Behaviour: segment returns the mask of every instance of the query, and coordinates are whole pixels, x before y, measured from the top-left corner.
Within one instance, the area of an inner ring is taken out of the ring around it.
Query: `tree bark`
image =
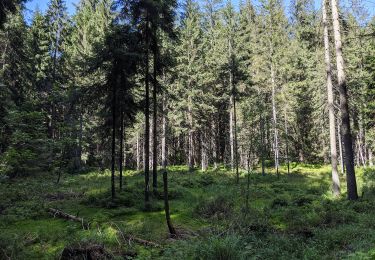
[[[170,216],[169,200],[168,195],[168,186],[167,165],[167,159],[168,153],[166,141],[167,133],[167,123],[168,125],[167,118],[166,114],[167,112],[166,98],[164,95],[163,110],[163,120],[162,147],[162,162],[163,174],[164,196],[164,201],[165,215],[168,228],[171,235],[176,235],[176,231],[172,224]]]
[[[216,126],[214,119],[215,121],[214,117],[212,120],[211,131],[211,144],[212,148],[213,156],[214,169],[217,169],[218,165],[218,156],[217,145],[216,130]]]
[[[343,176],[345,172],[344,159],[344,154],[342,146],[341,129],[340,131],[341,125],[339,121],[339,119],[337,116],[337,133],[339,146],[340,168],[341,173]]]
[[[229,123],[229,128],[230,134],[229,132],[230,140],[230,159],[231,171],[234,172],[234,139],[233,114],[233,95],[231,95],[230,100],[230,106]]]
[[[287,173],[290,174],[290,168],[289,151],[289,139],[288,132],[287,117],[287,113],[285,108],[284,115],[284,123],[286,139],[286,152],[287,168]]]
[[[144,155],[144,162],[145,184],[145,208],[147,211],[150,207],[149,192],[149,170],[150,164],[149,166],[150,146],[150,132],[149,111],[150,107],[149,92],[149,27],[149,15],[147,12],[146,17],[146,42],[145,65],[145,110],[144,112],[145,116],[145,120]]]
[[[236,177],[236,182],[238,185],[239,181],[239,173],[238,156],[238,148],[237,131],[237,123],[236,106],[236,97],[234,94],[233,99],[233,110],[234,128],[234,151],[235,159]]]
[[[193,152],[194,148],[193,135],[193,121],[192,110],[191,97],[189,97],[188,114],[189,125],[188,138],[188,164],[189,172],[192,172],[194,168],[194,161],[193,156],[194,156]]]
[[[121,108],[121,113],[120,118],[121,116],[120,123],[120,151],[119,168],[120,174],[119,185],[120,191],[122,190],[123,182],[123,172],[124,148],[124,113]]]
[[[276,99],[275,78],[275,75],[273,66],[271,63],[271,74],[272,94],[272,114],[273,118],[274,138],[274,153],[275,167],[278,178],[279,176],[279,154],[278,139],[277,122],[277,118]]]
[[[157,191],[157,139],[157,55],[156,51],[154,51],[153,60],[153,155],[152,165],[153,173],[153,192],[156,193]]]
[[[260,125],[260,144],[261,145],[260,149],[261,157],[261,162],[262,174],[264,177],[265,173],[265,158],[264,145],[265,147],[264,138],[264,124],[262,115],[260,115],[259,123]],[[261,112],[262,114],[262,111]]]
[[[332,73],[330,57],[329,42],[328,27],[327,14],[326,10],[327,0],[323,1],[322,11],[324,34],[325,59],[326,71],[326,76],[327,94],[328,100],[329,120],[330,142],[331,161],[332,171],[332,189],[334,197],[340,195],[340,182],[338,173],[337,168],[337,162],[336,139],[335,123],[334,106],[334,101],[332,81]]]
[[[207,169],[207,151],[206,142],[206,137],[203,129],[201,136],[201,167],[202,171],[206,171]]]
[[[342,46],[340,28],[339,20],[338,5],[336,0],[331,0],[331,4],[333,23],[334,36],[335,40],[336,56],[336,60],[338,83],[339,90],[340,96],[340,103],[342,123],[342,132],[344,144],[345,157],[345,161],[347,176],[348,200],[354,200],[358,199],[357,187],[354,164],[354,159],[352,139],[350,124],[349,108],[346,81],[344,67],[344,61],[342,53]]]
[[[116,129],[116,108],[117,110],[116,103],[116,89],[117,79],[114,79],[112,83],[112,142],[111,147],[112,145],[111,158],[111,193],[112,201],[115,197],[115,149]]]

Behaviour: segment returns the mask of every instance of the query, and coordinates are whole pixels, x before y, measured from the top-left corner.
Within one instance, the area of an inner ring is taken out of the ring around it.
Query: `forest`
[[[375,259],[375,2],[368,0],[289,0],[48,0],[45,9],[28,10],[27,5],[36,0],[0,0],[0,259],[283,259]],[[74,4],[74,11],[68,12],[67,3]]]

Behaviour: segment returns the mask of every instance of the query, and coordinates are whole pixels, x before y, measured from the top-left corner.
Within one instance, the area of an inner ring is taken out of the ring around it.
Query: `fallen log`
[[[68,220],[77,221],[75,222],[80,222],[81,224],[84,229],[89,229],[89,223],[85,222],[84,219],[73,215],[68,214],[59,210],[51,208],[50,209],[49,207],[48,212],[55,217],[62,218]]]

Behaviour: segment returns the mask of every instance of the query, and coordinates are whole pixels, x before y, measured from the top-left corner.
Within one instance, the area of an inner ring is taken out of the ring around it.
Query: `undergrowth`
[[[126,171],[123,191],[117,191],[115,201],[110,198],[110,172],[92,172],[74,175],[64,175],[59,185],[54,184],[55,176],[41,174],[26,178],[4,179],[0,180],[0,259],[58,259],[65,248],[75,245],[103,245],[114,259],[252,259],[375,259],[375,169],[357,169],[360,197],[358,201],[347,201],[345,191],[345,178],[340,176],[344,192],[340,198],[333,198],[330,191],[330,169],[326,166],[300,165],[294,164],[289,175],[283,169],[279,179],[271,170],[264,176],[257,172],[250,173],[250,189],[246,189],[247,174],[241,171],[240,184],[235,185],[235,176],[223,167],[214,170],[189,172],[185,166],[169,166],[169,193],[172,221],[180,233],[189,234],[176,240],[169,238],[163,212],[163,185],[159,177],[159,189],[152,194],[152,209],[144,211],[143,196],[144,177],[140,172]],[[81,217],[90,223],[90,230],[84,230],[80,224],[56,218],[46,212],[51,207]],[[145,246],[129,240],[126,236],[133,236],[162,244],[161,249]]]

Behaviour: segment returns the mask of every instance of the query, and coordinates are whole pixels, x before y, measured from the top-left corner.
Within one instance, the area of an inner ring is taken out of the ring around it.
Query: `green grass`
[[[127,171],[125,175],[125,185],[122,192],[118,192],[114,203],[110,198],[110,172],[94,172],[78,175],[64,175],[59,185],[54,184],[55,176],[41,174],[37,176],[0,181],[0,259],[58,259],[63,249],[69,245],[92,243],[104,245],[115,258],[121,259],[130,252],[138,259],[246,259],[250,258],[269,259],[330,259],[334,258],[363,259],[375,259],[375,169],[357,169],[357,176],[360,199],[354,202],[346,200],[345,177],[341,176],[343,195],[338,198],[333,198],[330,191],[330,170],[329,166],[304,165],[293,164],[289,176],[282,167],[280,178],[270,169],[265,177],[256,172],[250,174],[249,208],[246,207],[246,172],[241,172],[240,185],[235,185],[235,176],[222,167],[216,170],[188,172],[185,166],[174,166],[169,168],[170,198],[171,216],[173,223],[182,234],[193,234],[176,240],[169,239],[164,217],[162,187],[160,181],[158,194],[152,197],[152,208],[149,212],[144,211],[143,196],[144,177],[140,172]],[[46,212],[49,206],[77,216],[82,217],[90,223],[90,230],[84,230],[79,223],[67,221],[53,217]],[[162,244],[162,248],[154,248],[146,247],[124,240],[121,233],[131,235]]]

